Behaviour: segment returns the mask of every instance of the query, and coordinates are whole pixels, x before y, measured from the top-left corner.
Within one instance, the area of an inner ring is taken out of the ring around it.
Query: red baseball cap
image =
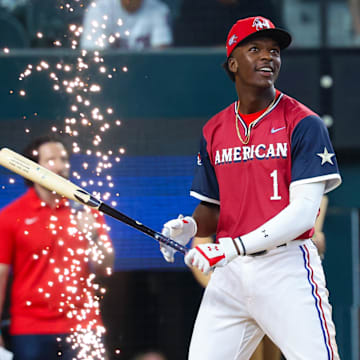
[[[250,17],[238,20],[232,27],[229,32],[226,43],[227,57],[229,57],[236,46],[245,41],[253,38],[262,36],[269,37],[277,41],[281,49],[283,49],[289,46],[291,42],[291,35],[283,29],[277,28],[275,26],[269,19],[259,16],[254,17]]]

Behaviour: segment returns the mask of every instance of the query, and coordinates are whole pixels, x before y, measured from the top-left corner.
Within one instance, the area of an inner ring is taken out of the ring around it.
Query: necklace
[[[240,101],[238,100],[235,105],[235,116],[236,114],[235,121],[236,129],[239,140],[245,145],[249,144],[250,138],[251,130],[258,120],[263,117],[270,111],[276,100],[277,96],[274,97],[274,98],[263,113],[261,114],[249,124],[248,128],[245,135],[246,135],[244,140],[242,139],[239,128],[238,122],[240,122],[241,118],[238,111],[239,109]]]

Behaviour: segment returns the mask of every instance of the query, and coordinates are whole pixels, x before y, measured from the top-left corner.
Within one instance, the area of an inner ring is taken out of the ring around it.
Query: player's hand
[[[186,255],[184,259],[185,263],[190,267],[192,266],[197,268],[205,274],[207,274],[213,269],[218,266],[220,267],[226,265],[235,258],[239,255],[237,251],[232,238],[228,237],[224,238],[220,238],[219,243],[215,244],[211,243],[205,244],[201,244],[190,250]]]
[[[162,231],[162,234],[170,238],[180,244],[184,246],[194,237],[197,231],[197,225],[195,221],[192,217],[179,215],[180,216],[176,219],[171,220],[164,224]],[[167,262],[174,262],[174,255],[176,250],[167,246],[162,244],[160,247],[160,249],[164,257]]]
[[[0,359],[5,360],[12,360],[13,358],[13,353],[9,351],[4,347],[0,346]]]
[[[323,258],[326,250],[326,246],[325,235],[322,231],[319,231],[315,232],[312,238],[312,240],[317,248],[318,252],[320,257]]]

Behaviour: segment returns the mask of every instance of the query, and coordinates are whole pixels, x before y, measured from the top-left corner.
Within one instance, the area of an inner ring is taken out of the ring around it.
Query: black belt
[[[256,252],[248,255],[254,257],[264,255],[269,252],[267,251],[269,250],[264,250],[257,252]],[[277,248],[287,246],[287,244],[285,243],[283,244],[282,244],[278,246],[277,247]]]

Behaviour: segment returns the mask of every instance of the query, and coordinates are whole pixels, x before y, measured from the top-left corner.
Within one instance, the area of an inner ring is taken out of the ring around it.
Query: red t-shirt
[[[30,189],[25,194],[3,209],[0,213],[0,263],[12,265],[13,277],[11,296],[11,320],[10,333],[15,334],[46,334],[67,333],[81,324],[81,327],[102,325],[98,304],[94,299],[93,284],[89,277],[90,273],[88,258],[89,240],[76,229],[76,219],[68,201],[63,198],[55,208],[51,208],[38,197],[34,189]],[[109,241],[103,216],[98,212],[94,212],[98,233],[103,241]]]

